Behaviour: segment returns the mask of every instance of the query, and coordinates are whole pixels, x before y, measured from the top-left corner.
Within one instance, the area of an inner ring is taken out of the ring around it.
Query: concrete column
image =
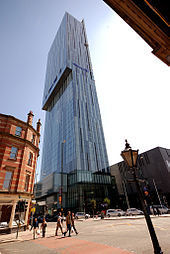
[[[17,200],[15,200],[14,199],[13,204],[11,215],[9,224],[9,228],[12,228],[12,223],[14,219],[16,206],[17,202]]]
[[[31,200],[28,200],[28,204],[27,209],[25,216],[25,224],[27,227],[27,224],[29,212],[30,208],[29,210],[30,206],[30,204]]]

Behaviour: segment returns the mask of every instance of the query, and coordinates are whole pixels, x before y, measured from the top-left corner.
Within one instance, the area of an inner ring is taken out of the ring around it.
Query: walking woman
[[[62,216],[60,215],[62,215],[60,211],[58,218],[57,219],[56,231],[55,234],[56,237],[58,234],[58,229],[60,228],[62,234],[63,234],[62,225]]]
[[[72,213],[71,216],[71,227],[72,225],[74,232],[75,230],[76,236],[78,234],[77,230],[76,230],[74,221],[75,219],[74,213]]]

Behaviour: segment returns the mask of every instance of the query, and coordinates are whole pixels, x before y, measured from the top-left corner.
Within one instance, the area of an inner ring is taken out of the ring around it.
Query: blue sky
[[[121,160],[120,152],[124,147],[124,139],[127,138],[133,147],[138,149],[142,152],[153,148],[159,146],[170,148],[169,141],[169,131],[170,127],[169,112],[169,95],[170,89],[169,68],[151,53],[152,49],[113,11],[103,1],[97,0],[87,0],[85,1],[75,0],[0,0],[0,7],[0,83],[1,87],[0,94],[0,112],[6,114],[12,115],[26,122],[28,110],[32,110],[34,114],[34,126],[40,117],[42,122],[41,151],[42,151],[45,112],[41,110],[43,91],[45,78],[47,55],[58,28],[65,12],[68,12],[79,20],[85,19],[85,23],[96,84],[102,119],[109,159],[111,165]],[[38,161],[37,170],[39,171],[41,162],[41,152]]]

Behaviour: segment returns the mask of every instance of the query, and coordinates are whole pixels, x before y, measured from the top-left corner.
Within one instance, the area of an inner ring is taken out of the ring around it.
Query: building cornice
[[[136,0],[104,0],[104,2],[108,4],[118,15],[138,33],[152,48],[153,49],[152,53],[155,55],[165,63],[169,66],[170,64],[170,47],[169,26],[159,17],[160,16],[155,14],[152,9],[147,5],[145,1],[140,1],[142,2],[138,4]]]
[[[0,196],[4,195],[2,196],[5,198],[9,198],[9,196],[18,196],[19,194],[20,198],[20,199],[28,197],[32,197],[33,195],[32,191],[31,193],[27,192],[22,192],[18,191],[20,192],[15,191],[15,192],[10,191],[0,190]]]
[[[27,128],[29,128],[33,131],[39,136],[40,136],[40,133],[36,131],[36,129],[31,125],[19,119],[14,117],[15,116],[7,115],[0,113],[0,117],[4,117],[10,119],[14,121],[16,121],[20,123],[26,127]]]
[[[20,141],[22,143],[28,144],[29,145],[35,150],[39,153],[39,149],[40,151],[39,147],[37,147],[28,140],[22,138],[17,136],[15,136],[11,134],[6,132],[1,132],[0,130],[0,135],[14,139]]]

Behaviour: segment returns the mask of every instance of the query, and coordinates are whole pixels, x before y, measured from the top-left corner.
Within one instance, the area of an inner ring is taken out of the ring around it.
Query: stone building
[[[142,153],[138,157],[137,166],[138,170],[137,171],[138,178],[143,192],[146,190],[148,194],[146,197],[148,203],[159,204],[163,204],[169,207],[170,205],[170,149],[159,147],[157,147]],[[129,206],[134,207],[139,207],[140,205],[139,200],[135,186],[131,174],[129,174],[127,166],[124,161],[123,161],[111,166],[111,175],[115,177],[116,182],[118,190],[120,202],[120,206],[125,209]]]
[[[21,226],[26,227],[29,213],[29,208],[33,193],[35,174],[36,165],[39,154],[40,130],[41,123],[39,119],[35,130],[32,125],[33,117],[33,113],[30,111],[28,115],[27,122],[22,121],[10,115],[0,114],[0,233],[4,232],[2,231],[10,232],[15,229],[20,221]],[[20,203],[23,206],[20,212],[18,206]],[[22,200],[22,203],[18,202]]]

